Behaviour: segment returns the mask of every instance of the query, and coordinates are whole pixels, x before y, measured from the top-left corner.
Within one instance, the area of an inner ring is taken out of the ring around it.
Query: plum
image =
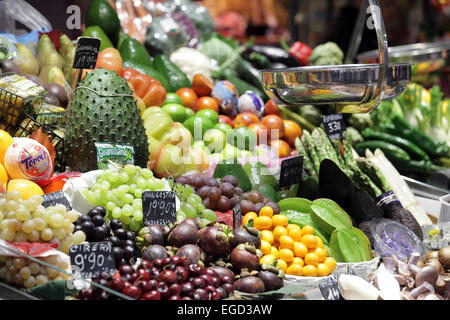
[[[233,235],[229,227],[225,225],[220,223],[216,223],[216,224],[205,227],[198,231],[199,241],[200,246],[205,252],[205,253],[214,257],[225,256],[229,254],[231,250],[230,240],[233,236]]]
[[[242,292],[253,293],[261,293],[265,291],[265,287],[264,283],[260,278],[253,276],[249,276],[247,277],[241,278],[235,281],[233,285],[234,289]]]
[[[186,244],[196,244],[198,239],[198,229],[189,223],[181,223],[174,227],[170,232],[167,239],[170,246],[181,247]]]

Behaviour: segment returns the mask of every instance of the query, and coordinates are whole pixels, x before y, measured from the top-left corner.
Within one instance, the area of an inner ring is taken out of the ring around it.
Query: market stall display
[[[410,64],[388,64],[387,41],[379,36],[380,64],[342,65],[343,53],[333,42],[311,48],[299,42],[278,47],[243,44],[215,33],[207,10],[186,0],[136,6],[136,13],[123,8],[132,2],[95,0],[89,5],[83,39],[100,39],[89,69],[81,69],[73,62],[81,55],[79,42],[56,30],[40,34],[33,46],[0,37],[1,66],[0,85],[0,282],[43,299],[118,300],[198,300],[288,298],[334,283],[343,299],[449,300],[449,227],[442,221],[436,221],[420,205],[400,173],[418,177],[443,171],[449,156],[448,103],[437,86],[427,90],[414,83],[410,85]],[[344,118],[329,114],[330,127],[322,116],[330,112],[323,104],[333,104],[334,112],[373,112]],[[298,176],[288,180],[282,168],[290,160],[299,165]],[[376,31],[382,35],[385,27],[381,22]],[[330,299],[321,292],[320,299]]]

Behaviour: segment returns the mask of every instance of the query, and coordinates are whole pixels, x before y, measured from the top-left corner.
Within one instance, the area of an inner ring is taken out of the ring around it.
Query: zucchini
[[[406,139],[395,136],[388,133],[377,131],[369,128],[365,128],[361,133],[364,138],[370,140],[381,140],[395,145],[401,148],[406,151],[412,156],[420,160],[424,160],[429,161],[430,159],[426,152],[419,147],[415,144],[411,142]]]
[[[445,169],[444,167],[438,166],[429,161],[420,160],[422,161],[410,160],[408,161],[400,159],[392,159],[392,162],[400,171],[404,172],[413,173],[425,174],[427,175],[433,173],[433,172]]]
[[[358,154],[363,156],[365,153],[365,149],[370,149],[373,153],[375,149],[379,149],[388,157],[405,160],[411,160],[410,156],[406,151],[399,147],[390,143],[384,141],[378,140],[370,140],[358,143],[354,147]]]

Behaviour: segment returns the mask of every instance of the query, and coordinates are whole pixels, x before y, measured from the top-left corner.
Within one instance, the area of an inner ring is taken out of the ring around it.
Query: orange
[[[330,273],[328,265],[321,263],[319,263],[317,267],[318,277],[326,276]]]
[[[213,110],[218,113],[219,113],[219,107],[215,99],[214,99],[210,97],[204,96],[200,98],[199,98],[197,102],[196,107],[197,111],[200,110],[205,109],[209,109]]]
[[[301,241],[308,249],[312,249],[316,248],[317,244],[317,239],[312,235],[308,234],[303,236],[302,237]]]
[[[44,193],[40,187],[35,183],[29,180],[23,179],[14,179],[9,181],[7,188],[8,193],[9,192],[15,190],[19,191],[22,199],[26,200],[32,196],[35,195],[43,195]]]
[[[9,133],[3,130],[0,130],[0,164],[4,165],[4,157],[9,146],[13,143],[13,139]]]
[[[292,263],[287,269],[285,273],[289,275],[300,276],[303,274],[303,267],[299,264]]]
[[[291,238],[295,241],[301,241],[302,236],[302,232],[300,228],[296,229],[292,229],[291,227],[291,229],[288,233]]]
[[[276,226],[273,231],[274,239],[278,241],[283,235],[287,235],[288,233],[286,228],[282,226]]]
[[[285,131],[284,138],[291,147],[295,146],[295,141],[297,137],[300,139],[302,135],[302,129],[295,121],[289,120],[283,120]]]
[[[279,255],[279,252],[277,248],[278,247],[272,246],[271,249],[270,253],[277,257],[278,259]]]
[[[287,263],[283,260],[277,260],[277,268],[279,268],[279,269],[284,271],[285,273],[287,269]]]
[[[260,209],[259,216],[267,216],[271,218],[272,218],[273,214],[273,210],[272,207],[268,206],[264,206],[261,210]]]
[[[272,140],[270,143],[270,145],[274,150],[277,154],[279,158],[282,158],[290,156],[291,151],[291,147],[290,146],[286,141],[282,140]]]
[[[324,248],[324,246],[323,242],[321,238],[317,236],[315,236],[317,240],[317,247],[320,248]]]
[[[283,138],[285,132],[284,123],[281,117],[280,116],[271,114],[264,117],[261,122],[263,124],[268,128],[269,132],[270,140],[275,140]]]
[[[264,109],[265,115],[269,115],[271,114],[279,116],[281,116],[281,113],[279,109],[273,101],[272,99],[271,99],[267,101],[265,105],[265,111]]]
[[[279,259],[281,259],[287,262],[288,263],[292,261],[293,261],[294,256],[293,252],[290,249],[284,248],[280,250],[279,251]]]
[[[303,243],[299,242],[294,242],[294,245],[293,250],[296,257],[299,257],[304,258],[308,252],[308,250],[306,246]]]
[[[261,240],[267,241],[268,243],[272,244],[274,241],[274,237],[273,233],[269,230],[262,230],[261,233]]]
[[[195,91],[190,88],[181,88],[175,92],[181,99],[182,101],[182,105],[195,111],[197,111],[196,109],[196,105],[198,98],[197,93],[196,95]]]
[[[269,217],[265,216],[261,216],[254,219],[254,227],[259,230],[267,230],[271,228],[272,226],[272,219]]]
[[[327,257],[326,259],[325,257],[324,264],[326,264],[329,268],[329,273],[333,272],[336,267],[336,261],[335,259],[331,257]]]
[[[260,123],[254,123],[249,125],[249,129],[254,132],[257,138],[258,145],[259,144],[267,144],[269,140],[269,131],[267,127],[264,124]]]
[[[272,254],[266,254],[268,255],[264,255],[260,260],[260,264],[271,264],[275,261],[276,257]]]
[[[316,267],[313,265],[305,265],[303,268],[303,276],[316,277],[318,275],[318,271]]]
[[[300,229],[301,230],[300,226],[299,226],[295,224],[288,224],[288,226],[286,227],[289,233],[292,229],[293,230]]]
[[[302,235],[306,235],[308,234],[312,235],[314,234],[314,230],[312,226],[306,225],[302,228]]]
[[[280,247],[290,249],[292,250],[294,245],[294,240],[290,237],[287,235],[282,235],[279,240],[280,244]]]
[[[252,124],[258,123],[260,122],[258,117],[254,114],[249,112],[244,112],[237,115],[233,122],[234,126],[234,128],[242,127],[243,126],[248,127]]]
[[[319,261],[319,258],[316,253],[311,253],[311,252],[307,254],[306,255],[304,258],[305,264],[310,265],[317,265]]]
[[[264,240],[261,240],[260,250],[261,250],[264,255],[272,253],[271,252],[271,247],[272,247],[270,243]]]
[[[254,212],[249,212],[245,214],[242,221],[244,225],[248,224],[250,220],[254,220],[258,217],[256,213]]]
[[[303,268],[304,264],[304,260],[302,258],[298,257],[294,257],[293,262],[292,260],[292,264],[300,264]]]
[[[318,248],[320,247],[316,248],[313,252],[313,253],[317,254],[320,263],[324,262],[326,257],[326,250],[322,248]]]
[[[274,226],[280,226],[287,227],[288,223],[288,219],[287,216],[279,214],[272,216],[272,222]],[[287,230],[286,231],[287,233]]]

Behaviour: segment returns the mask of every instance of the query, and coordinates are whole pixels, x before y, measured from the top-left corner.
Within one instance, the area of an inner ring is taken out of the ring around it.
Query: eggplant
[[[255,45],[247,48],[244,54],[251,54],[251,52],[255,52],[263,55],[267,57],[271,63],[282,63],[289,67],[296,67],[300,66],[298,61],[293,57],[285,50],[281,48],[276,46],[264,45]]]
[[[66,107],[68,103],[68,96],[66,91],[64,87],[59,84],[55,83],[48,83],[43,86],[48,90],[48,95],[52,95],[57,97],[62,107]]]
[[[61,104],[57,96],[51,94],[47,94],[44,100],[44,102],[50,105],[57,106],[61,106]]]

